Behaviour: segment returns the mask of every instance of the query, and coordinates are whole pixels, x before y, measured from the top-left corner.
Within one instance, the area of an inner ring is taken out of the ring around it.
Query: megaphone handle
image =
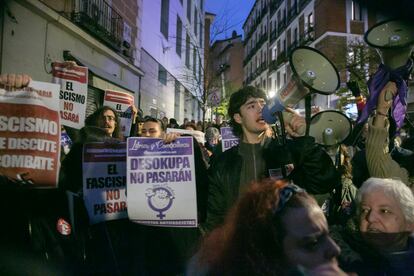
[[[284,123],[283,115],[282,111],[277,111],[277,115],[280,122],[280,126],[282,139],[281,138],[282,145],[285,145],[286,143],[286,133]]]
[[[311,117],[311,93],[308,93],[305,97],[305,113],[306,131],[305,136],[309,136],[310,127]]]

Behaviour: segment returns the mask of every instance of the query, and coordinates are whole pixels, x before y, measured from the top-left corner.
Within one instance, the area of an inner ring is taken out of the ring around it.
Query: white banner
[[[59,170],[60,136],[60,121],[58,105],[58,98],[59,86],[56,84],[31,81],[28,87],[17,89],[9,87],[0,87],[0,174],[23,186],[30,187],[39,187],[56,188]]]
[[[69,69],[65,63],[59,63],[55,62],[52,66],[53,81],[58,84],[60,84],[60,92],[59,96],[60,102],[60,106],[61,124],[70,127],[78,129],[82,128],[84,125],[86,111],[87,101],[88,67],[74,66]]]
[[[182,137],[169,144],[164,144],[162,139],[132,137],[127,139],[127,165],[128,215],[131,220],[142,224],[158,226],[179,227],[198,227],[197,215],[196,185],[193,142],[193,137]]]
[[[125,188],[126,178],[125,174],[126,172],[125,164],[126,158],[126,143],[113,144],[101,143],[92,143],[90,144],[85,144],[83,152],[83,190],[85,206],[88,212],[90,224],[95,224],[100,222],[119,219],[127,217],[127,213],[126,192]]]
[[[111,107],[117,111],[120,118],[121,131],[124,137],[128,137],[129,136],[132,124],[132,111],[131,107],[134,103],[134,96],[128,93],[124,92],[110,90],[106,90],[104,98],[104,106],[108,106]]]

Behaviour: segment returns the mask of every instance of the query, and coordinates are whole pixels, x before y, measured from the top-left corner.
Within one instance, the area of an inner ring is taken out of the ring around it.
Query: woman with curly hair
[[[291,275],[299,270],[306,271],[307,275],[344,275],[337,265],[336,257],[340,254],[340,249],[331,238],[328,231],[328,225],[323,212],[314,199],[298,186],[281,181],[265,180],[259,183],[252,184],[249,189],[237,203],[229,214],[224,224],[212,232],[204,241],[194,261],[190,265],[188,273],[192,275]]]

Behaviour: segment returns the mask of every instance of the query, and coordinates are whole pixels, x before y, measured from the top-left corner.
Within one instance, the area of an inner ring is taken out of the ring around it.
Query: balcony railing
[[[287,21],[290,22],[298,15],[297,6],[296,2],[292,7],[288,10]]]
[[[283,1],[284,0],[272,0],[270,4],[270,9],[269,7],[270,13],[270,17],[275,13]]]
[[[281,65],[283,63],[287,61],[287,57],[285,52],[281,52],[278,56],[276,62],[277,66],[276,64],[277,67]]]
[[[246,65],[249,61],[254,55],[261,47],[267,40],[267,33],[264,33],[259,39],[254,47],[252,48],[243,61],[243,65]]]
[[[299,46],[299,44],[298,40],[294,40],[288,47],[287,49],[287,53],[290,54],[291,51],[298,46]]]
[[[310,1],[311,0],[299,0],[299,10],[302,10]]]
[[[283,32],[286,28],[286,19],[284,16],[281,21],[279,21],[277,25],[278,25],[278,32],[279,34]]]
[[[269,73],[276,70],[278,68],[277,59],[273,60],[272,60],[269,65]]]
[[[270,35],[270,43],[273,43],[276,39],[278,37],[278,33],[276,28],[275,30],[272,31]]]
[[[308,29],[300,38],[299,43],[301,46],[306,45],[307,45],[313,41],[315,40],[315,36],[313,27],[308,27]]]
[[[117,51],[121,51],[121,47],[123,32],[123,19],[105,0],[74,0],[74,8],[71,15],[71,20],[108,46]]]

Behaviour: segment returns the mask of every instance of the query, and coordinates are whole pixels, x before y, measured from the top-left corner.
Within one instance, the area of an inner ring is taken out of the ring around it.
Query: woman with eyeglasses
[[[229,214],[224,224],[209,235],[203,243],[200,250],[189,266],[188,275],[302,275],[346,275],[338,267],[336,258],[341,251],[329,234],[327,221],[321,209],[313,198],[297,186],[280,181],[265,180],[261,182],[253,184],[237,203]]]

